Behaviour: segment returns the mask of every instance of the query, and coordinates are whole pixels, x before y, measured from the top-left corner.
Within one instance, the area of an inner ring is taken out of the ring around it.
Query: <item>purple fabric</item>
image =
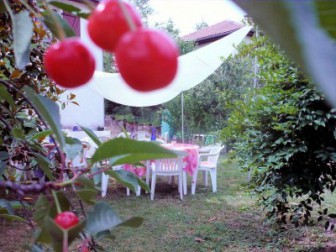
[[[80,36],[80,18],[72,15],[72,14],[67,13],[63,13],[63,18],[67,21],[70,26],[75,32],[77,36]]]

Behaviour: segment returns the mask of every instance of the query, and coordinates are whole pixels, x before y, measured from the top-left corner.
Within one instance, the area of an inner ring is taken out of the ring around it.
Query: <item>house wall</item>
[[[104,98],[99,95],[84,85],[83,87],[78,88],[74,89],[70,89],[62,95],[61,99],[66,101],[66,96],[72,93],[76,95],[75,101],[80,105],[78,106],[74,104],[70,104],[63,110],[61,110],[61,123],[63,128],[71,129],[78,124],[89,128],[95,130],[99,127],[104,127]],[[71,19],[71,24],[74,28],[79,25],[80,31],[79,29],[80,36],[83,41],[90,49],[94,56],[96,60],[96,70],[103,71],[103,54],[102,50],[95,46],[88,36],[86,27],[87,25],[87,21],[83,19],[77,20],[77,23]]]

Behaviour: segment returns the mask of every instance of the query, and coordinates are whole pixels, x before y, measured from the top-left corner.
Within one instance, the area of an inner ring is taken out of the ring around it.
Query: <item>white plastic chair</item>
[[[183,157],[178,157],[180,158],[160,159],[156,160],[152,163],[151,172],[151,200],[154,200],[155,187],[156,183],[156,176],[178,176],[178,190],[180,194],[180,198],[182,201],[183,197]]]
[[[122,137],[122,138],[126,138],[131,136],[131,133],[127,132],[127,137],[125,132],[120,132],[117,136],[117,138]]]
[[[221,151],[224,147],[225,146],[213,146],[207,154],[199,154],[198,167],[193,174],[193,178],[191,192],[194,196],[196,189],[197,179],[198,173],[199,171],[203,171],[203,173],[204,185],[207,186],[208,179],[207,178],[207,172],[211,173],[210,174],[212,186],[212,191],[215,192],[217,191],[217,168],[219,156]]]
[[[104,197],[105,197],[107,193],[109,176],[108,174],[102,173],[101,184],[101,196]],[[124,169],[124,165],[118,165],[112,167],[113,170],[117,170]],[[99,137],[100,141],[103,142],[110,140],[110,138],[106,137]],[[141,192],[141,187],[139,186],[137,187],[136,196],[140,196]],[[119,134],[119,138],[120,137],[126,138],[126,136],[124,132],[123,132]],[[128,197],[130,194],[130,190],[127,186],[126,189],[126,193]]]
[[[149,160],[141,162],[146,166],[146,182],[148,185],[147,176],[147,175],[151,168],[150,165],[150,161]],[[140,196],[141,192],[141,187],[139,186],[137,186],[136,196]],[[127,186],[126,189],[127,196],[131,195],[130,194],[130,190]]]
[[[140,141],[150,141],[150,133],[146,131],[138,131],[133,134],[133,138]]]

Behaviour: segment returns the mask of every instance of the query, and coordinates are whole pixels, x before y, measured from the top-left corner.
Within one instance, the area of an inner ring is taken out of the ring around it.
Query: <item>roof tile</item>
[[[237,30],[244,26],[244,24],[230,20],[227,20],[223,21],[213,25],[183,36],[182,35],[182,40],[189,41],[199,41],[204,40],[210,38],[223,36],[227,34]]]

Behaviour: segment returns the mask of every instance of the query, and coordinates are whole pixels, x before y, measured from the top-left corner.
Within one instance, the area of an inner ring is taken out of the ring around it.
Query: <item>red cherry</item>
[[[118,41],[122,35],[129,31],[130,31],[130,27],[122,10],[120,7],[119,0],[106,0],[99,3],[93,12],[90,16],[88,20],[88,33],[94,43],[103,49],[113,53]],[[136,27],[142,27],[141,16],[134,7],[128,3],[124,1],[122,1],[132,21]]]
[[[171,83],[175,76],[177,71],[179,51],[177,46],[173,40],[167,35],[161,31],[148,29],[138,29],[138,30],[126,33],[120,40],[115,51],[116,63],[121,75],[127,84],[139,91],[149,91],[159,89],[164,87]]]
[[[56,224],[58,224],[61,228],[66,229],[68,229],[76,225],[79,221],[79,219],[73,212],[69,211],[66,211],[58,214],[57,215],[54,220],[55,220]]]
[[[95,69],[95,60],[88,48],[77,38],[69,38],[62,41],[56,43],[49,47],[46,52],[44,56],[44,64],[47,75],[59,85],[66,88],[72,88],[80,86],[88,82],[92,77],[94,73]]]

